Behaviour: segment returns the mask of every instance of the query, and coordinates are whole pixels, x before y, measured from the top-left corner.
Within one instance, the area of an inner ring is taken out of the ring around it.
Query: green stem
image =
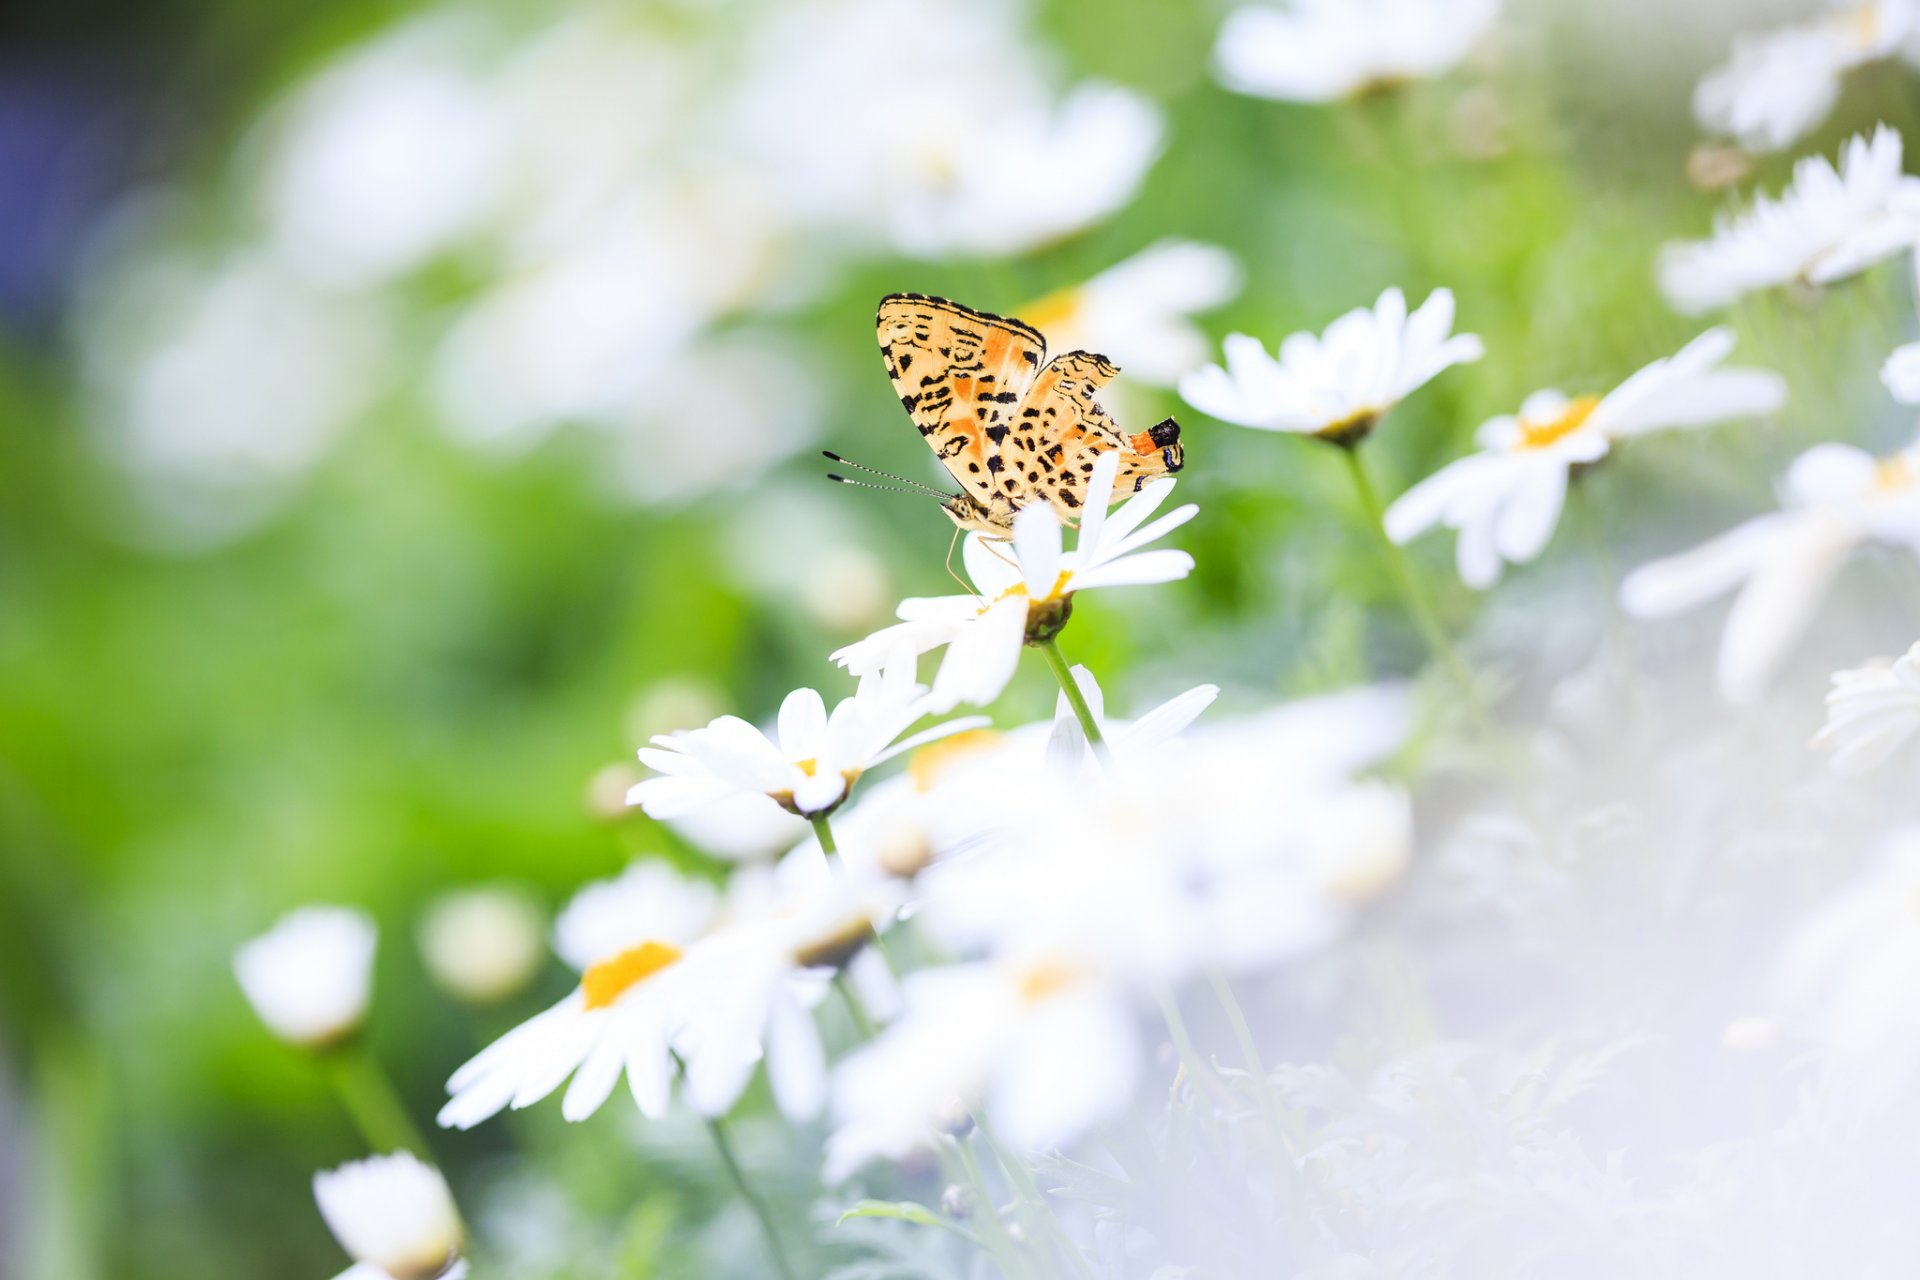
[[[1444,665],[1478,714],[1484,715],[1470,671],[1449,640],[1429,600],[1420,587],[1402,548],[1386,534],[1384,506],[1356,447],[1339,447],[1348,466],[1359,501],[1373,530],[1378,536],[1389,568],[1395,578],[1407,609],[1433,657]]]
[[[839,855],[828,817],[825,813],[817,813],[810,816],[809,820],[822,850],[830,860],[837,860]]]
[[[856,1031],[863,1041],[872,1041],[877,1033],[877,1029],[865,1010],[861,1005],[847,982],[843,971],[835,974],[832,980],[848,1012]]]
[[[323,1057],[331,1081],[344,1106],[371,1149],[377,1152],[408,1151],[430,1159],[430,1149],[408,1112],[392,1082],[362,1042],[356,1039],[327,1052]]]
[[[1020,1215],[1033,1231],[1046,1236],[1069,1261],[1080,1280],[1095,1280],[1086,1260],[1065,1229],[1052,1205],[1041,1191],[1031,1171],[1024,1162],[1011,1157],[995,1138],[982,1113],[975,1111],[974,1116],[975,1130],[992,1154],[1015,1193],[1017,1206],[1029,1211]]]
[[[1166,986],[1156,984],[1153,993],[1174,1044],[1179,1059],[1192,1088],[1198,1091],[1202,1086],[1203,1068],[1174,995]]]
[[[757,1218],[770,1255],[782,1280],[796,1280],[795,1274],[781,1244],[770,1213],[765,1203],[751,1188],[736,1157],[722,1120],[717,1117],[708,1117],[706,1123],[720,1158],[735,1188]]]
[[[952,1147],[975,1197],[976,1211],[973,1220],[980,1230],[989,1250],[1000,1264],[1003,1275],[1029,1275],[1032,1270],[1025,1253],[1013,1238],[1001,1216],[990,1187],[968,1142],[963,1137],[954,1137]]]
[[[1096,756],[1105,767],[1112,768],[1113,757],[1095,716],[1073,676],[1070,664],[1059,648],[1057,639],[1050,638],[1034,642],[1045,658]]]

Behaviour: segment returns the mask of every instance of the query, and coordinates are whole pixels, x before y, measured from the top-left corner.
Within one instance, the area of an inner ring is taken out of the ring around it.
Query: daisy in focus
[[[1180,395],[1195,408],[1223,421],[1253,428],[1309,435],[1347,448],[1360,442],[1397,403],[1450,367],[1479,360],[1485,349],[1478,336],[1452,333],[1455,305],[1451,292],[1439,289],[1409,315],[1403,293],[1394,287],[1385,291],[1372,309],[1359,308],[1335,320],[1322,335],[1298,332],[1281,343],[1276,360],[1257,338],[1235,333],[1224,340],[1225,367],[1207,366],[1180,379]]]
[[[1896,130],[1881,124],[1870,138],[1856,135],[1843,146],[1839,167],[1819,155],[1798,161],[1792,183],[1777,199],[1759,196],[1749,210],[1720,218],[1710,239],[1668,245],[1661,254],[1658,268],[1661,287],[1671,304],[1684,313],[1695,314],[1728,304],[1749,293],[1786,285],[1819,286],[1842,280],[1911,247],[1920,224],[1920,181],[1902,171],[1902,138]]]
[[[975,718],[941,724],[903,739],[905,730],[928,713],[953,706],[912,681],[910,668],[889,674],[863,672],[856,694],[838,703],[830,716],[818,691],[800,688],[784,699],[773,738],[737,716],[721,716],[702,729],[657,736],[654,747],[641,749],[640,760],[660,775],[635,784],[627,798],[656,819],[668,819],[738,796],[767,796],[788,811],[810,819],[826,815],[840,804],[863,772],[917,746],[985,723]]]
[[[241,989],[263,1023],[280,1039],[304,1049],[327,1049],[352,1035],[364,1020],[371,993],[372,967],[377,937],[373,921],[360,911],[342,907],[308,906],[285,915],[271,930],[239,947],[233,958],[234,971]]]
[[[1675,356],[1649,364],[1605,396],[1568,397],[1552,389],[1530,395],[1518,415],[1493,418],[1477,431],[1480,452],[1451,463],[1409,490],[1386,511],[1385,528],[1394,542],[1404,544],[1439,523],[1458,531],[1456,557],[1463,581],[1480,590],[1497,581],[1504,563],[1522,564],[1539,556],[1557,525],[1574,468],[1601,460],[1617,441],[1662,429],[1693,426],[1774,412],[1786,401],[1786,385],[1777,375],[1762,370],[1720,367],[1735,342],[1729,330],[1714,329],[1696,339]]]
[[[1218,246],[1168,239],[1155,244],[1073,288],[1053,293],[1019,310],[1023,320],[1044,334],[1050,351],[1103,351],[1131,378],[1152,386],[1169,387],[1206,360],[1207,339],[1190,317],[1226,303],[1239,292],[1243,273],[1232,255]]]
[[[1675,614],[1737,589],[1738,594],[1727,619],[1717,662],[1717,682],[1722,695],[1736,703],[1753,700],[1815,615],[1829,583],[1853,550],[1874,541],[1920,554],[1920,443],[1881,460],[1847,444],[1822,444],[1801,455],[1788,470],[1780,512],[1755,518],[1692,550],[1636,569],[1622,584],[1621,601],[1629,613],[1645,618]]]
[[[1833,751],[1831,763],[1835,773],[1861,774],[1880,766],[1920,730],[1920,643],[1914,644],[1905,655],[1891,662],[1881,660],[1862,667],[1835,672],[1826,702],[1827,721],[1812,745]]]
[[[1230,13],[1217,39],[1213,58],[1220,82],[1234,91],[1267,98],[1299,102],[1330,102],[1441,75],[1459,63],[1485,35],[1498,15],[1498,0],[1292,0],[1283,7],[1246,6]]]
[[[1833,6],[1829,13],[1787,28],[1737,38],[1729,62],[1706,74],[1693,98],[1695,116],[1706,130],[1732,138],[1752,153],[1779,151],[1806,135],[1827,118],[1839,98],[1844,76],[1855,68],[1896,55],[1914,27],[1911,0],[1869,0]]]
[[[906,599],[897,610],[902,621],[832,654],[834,660],[865,681],[884,671],[912,671],[915,658],[943,645],[947,650],[927,700],[929,710],[939,715],[963,702],[981,706],[996,699],[1012,678],[1024,643],[1051,639],[1066,622],[1075,593],[1102,587],[1157,584],[1185,578],[1194,568],[1187,552],[1148,546],[1198,514],[1192,503],[1151,519],[1173,491],[1175,480],[1155,480],[1114,510],[1093,502],[1081,520],[1074,551],[1064,551],[1060,522],[1048,505],[1038,502],[1016,514],[1012,543],[989,542],[978,534],[968,535],[962,558],[977,595]],[[1088,493],[1109,493],[1120,459],[1117,451],[1107,451],[1094,466]]]
[[[464,1274],[464,1227],[443,1175],[407,1151],[355,1161],[315,1175],[312,1185],[319,1210],[330,1231],[356,1263],[339,1280],[452,1280]]]

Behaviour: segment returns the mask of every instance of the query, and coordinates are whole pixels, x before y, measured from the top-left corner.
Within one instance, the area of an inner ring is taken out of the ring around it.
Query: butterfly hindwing
[[[1119,372],[1104,356],[1075,350],[1055,357],[1041,372],[1019,407],[1004,466],[1019,492],[1004,489],[1018,507],[1037,497],[1049,501],[1063,519],[1076,521],[1085,502],[1088,478],[1101,453],[1119,449],[1121,457],[1109,502],[1134,492],[1149,480],[1179,470],[1183,462],[1178,426],[1170,418],[1148,431],[1130,437],[1123,434],[1097,399],[1099,390]]]
[[[1015,412],[1035,381],[1045,357],[1045,341],[1038,332],[1019,322],[972,310],[947,300],[912,294],[895,294],[882,299],[877,314],[877,335],[895,391],[923,437],[956,480],[981,503],[1010,515],[1016,505],[997,481],[1003,465],[1001,446],[1012,428]]]

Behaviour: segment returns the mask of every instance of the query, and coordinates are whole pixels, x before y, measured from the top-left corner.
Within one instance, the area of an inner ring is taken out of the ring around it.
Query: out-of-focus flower
[[[1238,262],[1223,248],[1189,241],[1168,240],[1155,244],[1079,285],[1047,296],[1019,310],[1023,320],[1044,334],[1050,351],[1088,350],[1105,354],[1129,376],[1149,385],[1168,387],[1205,361],[1207,339],[1189,317],[1228,301],[1240,291],[1242,275]]]
[[[1844,145],[1838,169],[1824,157],[1806,157],[1796,163],[1793,184],[1777,198],[1758,197],[1752,207],[1732,217],[1721,216],[1710,239],[1668,245],[1662,252],[1658,266],[1661,286],[1672,305],[1689,315],[1727,304],[1750,292],[1796,283],[1806,286],[1829,284],[1855,274],[1912,246],[1920,225],[1920,180],[1903,175],[1901,134],[1882,124],[1871,137],[1855,136]]]
[[[1224,342],[1225,367],[1210,366],[1184,376],[1179,383],[1182,397],[1200,411],[1236,425],[1311,435],[1344,446],[1360,441],[1401,400],[1452,365],[1476,361],[1485,353],[1478,336],[1451,333],[1455,301],[1448,289],[1437,290],[1410,316],[1401,290],[1387,289],[1372,309],[1359,308],[1339,318],[1321,335],[1297,332],[1283,341],[1276,360],[1256,337],[1233,333]]]
[[[1694,94],[1694,113],[1704,129],[1733,138],[1750,151],[1769,152],[1785,148],[1825,121],[1838,99],[1844,75],[1858,66],[1896,54],[1912,29],[1913,15],[1909,0],[1855,0],[1802,24],[1736,39],[1730,61],[1705,75]]]
[[[705,932],[715,917],[717,893],[710,883],[681,874],[668,863],[657,858],[636,860],[618,877],[589,884],[577,891],[554,922],[554,948],[568,965],[580,972],[652,939],[684,948]]]
[[[1305,812],[1302,840],[1311,879],[1332,898],[1345,904],[1374,900],[1398,881],[1412,858],[1414,833],[1411,797],[1404,788],[1377,781],[1364,780],[1335,788]]]
[[[1902,345],[1893,352],[1883,366],[1881,373],[1882,381],[1894,399],[1904,404],[1920,404],[1920,343]]]
[[[1623,581],[1621,599],[1630,614],[1651,618],[1683,611],[1739,587],[1739,594],[1727,620],[1718,659],[1718,685],[1723,695],[1736,703],[1753,699],[1812,618],[1834,573],[1856,547],[1873,540],[1920,553],[1920,443],[1879,461],[1853,446],[1825,443],[1803,453],[1788,471],[1781,512],[1756,518],[1688,552],[1641,567]]]
[[[1782,957],[1778,977],[1779,994],[1789,1018],[1812,1034],[1830,1068],[1853,1101],[1872,1106],[1909,1096],[1915,1072],[1920,1070],[1920,1002],[1915,999],[1913,976],[1920,968],[1920,829],[1907,828],[1890,837],[1877,865],[1814,911],[1795,931]]]
[[[1012,560],[1003,551],[1007,544],[970,535],[963,548],[963,561],[978,595],[907,599],[898,608],[902,622],[833,653],[833,659],[861,678],[897,668],[911,670],[915,657],[944,645],[947,650],[929,696],[930,708],[939,714],[962,702],[983,706],[998,697],[1012,677],[1022,646],[1030,636],[1052,637],[1064,623],[1076,592],[1109,586],[1157,584],[1184,578],[1194,566],[1191,556],[1179,550],[1144,548],[1191,519],[1199,508],[1190,504],[1149,521],[1177,483],[1163,478],[1148,485],[1110,514],[1103,504],[1093,503],[1082,517],[1075,550],[1064,553],[1060,522],[1047,504],[1034,504],[1015,515]],[[1115,450],[1101,456],[1089,480],[1089,493],[1110,493],[1119,458]]]
[[[494,207],[508,166],[496,100],[485,83],[480,57],[491,38],[474,24],[444,12],[392,31],[335,63],[295,91],[280,112],[262,192],[272,242],[306,275],[347,284],[374,284],[419,266],[475,227]]]
[[[1129,721],[1118,722],[1107,719],[1104,692],[1092,672],[1082,665],[1074,665],[1070,672],[1109,748],[1120,758],[1147,757],[1194,722],[1218,696],[1219,686],[1209,684],[1196,686]],[[1069,777],[1088,762],[1090,743],[1064,691],[1057,698],[1055,714],[1048,744],[1048,761]]]
[[[331,1233],[358,1265],[346,1274],[358,1280],[385,1276],[393,1280],[448,1280],[465,1270],[460,1256],[464,1246],[464,1227],[443,1175],[408,1152],[398,1152],[355,1161],[314,1175],[315,1200]]]
[[[928,258],[960,254],[995,257],[1023,254],[1090,227],[1131,201],[1160,149],[1163,125],[1158,108],[1139,95],[1111,85],[1087,84],[1074,89],[1056,106],[1041,105],[957,114],[946,120],[951,134],[936,161],[937,169],[919,189],[909,187],[894,204],[889,218],[894,241],[904,252]]]
[[[543,954],[543,921],[539,911],[523,891],[507,886],[486,886],[445,893],[430,906],[420,927],[420,946],[429,974],[447,992],[472,1004],[489,1005],[508,999],[525,988],[537,970]]]
[[[1719,368],[1735,342],[1730,331],[1715,328],[1673,356],[1648,365],[1605,396],[1570,398],[1552,389],[1529,396],[1518,415],[1491,419],[1476,434],[1481,451],[1447,465],[1403,494],[1386,512],[1385,529],[1394,542],[1405,543],[1439,523],[1459,531],[1457,558],[1462,578],[1471,586],[1484,589],[1497,580],[1503,564],[1530,562],[1545,548],[1557,524],[1574,467],[1599,461],[1617,441],[1665,428],[1692,426],[1775,411],[1786,399],[1786,385],[1776,374],[1755,369]]]
[[[903,980],[904,1012],[880,1038],[850,1055],[836,1070],[833,1091],[836,1130],[828,1144],[825,1177],[835,1183],[872,1159],[900,1159],[937,1141],[939,1133],[965,1125],[972,1107],[983,1107],[999,1138],[1023,1154],[1068,1142],[1119,1111],[1133,1095],[1140,1055],[1139,1035],[1128,999],[1114,984],[1066,959],[1034,957],[921,970]]]
[[[1827,699],[1827,723],[1813,741],[1815,746],[1832,750],[1832,768],[1842,774],[1859,774],[1879,766],[1920,729],[1920,643],[1914,644],[1905,655],[1891,662],[1882,660],[1863,667],[1835,672]]]
[[[363,912],[343,907],[308,906],[286,914],[268,932],[242,945],[234,954],[234,969],[239,985],[263,1023],[279,1038],[306,1049],[321,1049],[344,1039],[359,1028],[368,1007],[377,934],[374,924]]]
[[[657,819],[672,818],[741,795],[769,797],[788,811],[811,818],[838,807],[863,772],[919,745],[985,723],[977,718],[951,721],[902,739],[906,728],[935,709],[924,687],[913,682],[911,669],[904,668],[863,678],[854,696],[840,701],[830,717],[817,690],[797,689],[784,700],[778,716],[777,740],[739,717],[723,716],[701,729],[656,737],[654,748],[642,748],[639,759],[660,775],[637,784],[628,798]]]
[[[1498,15],[1498,0],[1291,0],[1285,7],[1247,6],[1230,13],[1215,45],[1214,60],[1219,78],[1231,90],[1268,98],[1302,102],[1328,102],[1443,74],[1461,61],[1483,37]]]

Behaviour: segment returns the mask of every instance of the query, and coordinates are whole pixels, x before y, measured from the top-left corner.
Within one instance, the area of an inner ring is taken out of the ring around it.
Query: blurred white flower
[[[1457,558],[1462,577],[1471,587],[1485,589],[1498,579],[1503,563],[1528,563],[1544,549],[1556,527],[1574,467],[1598,461],[1617,441],[1665,428],[1684,427],[1773,412],[1786,400],[1786,385],[1778,375],[1757,369],[1719,368],[1735,343],[1730,331],[1714,328],[1672,357],[1654,361],[1605,396],[1570,398],[1552,389],[1529,396],[1518,415],[1493,418],[1476,433],[1481,451],[1451,463],[1404,493],[1385,513],[1385,531],[1402,545],[1439,523],[1459,531]]]
[[[1718,659],[1718,684],[1723,696],[1738,703],[1752,700],[1814,616],[1830,580],[1850,553],[1861,544],[1875,540],[1920,554],[1920,444],[1880,460],[1850,445],[1822,444],[1801,455],[1788,471],[1781,512],[1753,519],[1695,549],[1636,569],[1622,584],[1621,602],[1636,617],[1658,617],[1682,611],[1740,587],[1726,624]]]
[[[1180,382],[1181,397],[1200,411],[1236,425],[1311,435],[1342,444],[1360,440],[1402,399],[1451,366],[1480,360],[1485,350],[1478,336],[1451,333],[1455,302],[1450,290],[1437,290],[1410,316],[1401,290],[1391,287],[1371,309],[1359,308],[1339,318],[1320,336],[1304,332],[1291,335],[1280,345],[1277,361],[1255,337],[1235,333],[1224,340],[1225,367],[1210,366],[1185,375]]]
[[[322,1217],[340,1245],[360,1265],[346,1274],[359,1276],[369,1268],[392,1280],[446,1280],[465,1271],[460,1257],[464,1244],[464,1226],[442,1173],[410,1153],[398,1152],[355,1161],[314,1175],[314,1193]]]
[[[1190,726],[1218,697],[1219,687],[1208,683],[1193,687],[1130,721],[1110,721],[1106,714],[1104,692],[1090,669],[1076,663],[1070,672],[1109,749],[1120,759],[1145,758]],[[1058,696],[1047,749],[1048,762],[1068,777],[1090,763],[1091,755],[1085,732],[1063,690]]]
[[[1913,978],[1920,969],[1920,829],[1908,827],[1890,836],[1875,866],[1815,910],[1793,934],[1782,957],[1777,978],[1780,999],[1789,1018],[1812,1034],[1827,1064],[1850,1100],[1870,1107],[1909,1097],[1916,1071],[1920,1071],[1920,995]]]
[[[683,948],[704,934],[715,917],[717,894],[711,883],[681,874],[670,864],[656,857],[636,859],[619,877],[588,884],[577,891],[554,921],[554,948],[573,969],[583,972],[595,965],[652,939]]]
[[[1881,371],[1882,381],[1894,399],[1903,404],[1913,405],[1920,404],[1920,343],[1903,344],[1889,356]]]
[[[266,933],[240,946],[233,957],[234,970],[241,989],[261,1020],[278,1037],[300,1047],[318,1050],[350,1036],[362,1024],[369,1001],[377,932],[372,920],[360,911],[344,907],[307,906],[286,914]]]
[[[1237,261],[1223,248],[1189,241],[1167,240],[1155,244],[1077,286],[1050,294],[1018,310],[1023,321],[1043,333],[1050,351],[1092,350],[1104,354],[1132,378],[1152,386],[1169,387],[1205,361],[1207,339],[1189,317],[1220,305],[1239,293],[1243,276]]]
[[[1880,660],[1862,667],[1835,672],[1827,699],[1827,722],[1814,740],[1814,746],[1833,750],[1832,768],[1842,774],[1859,774],[1881,765],[1920,729],[1920,642],[1895,661]]]
[[[1759,195],[1750,209],[1718,219],[1711,239],[1671,244],[1662,250],[1659,263],[1660,285],[1673,306],[1689,315],[1725,305],[1750,292],[1789,284],[1824,285],[1846,278],[1911,247],[1920,228],[1920,181],[1902,173],[1902,136],[1890,126],[1878,125],[1871,139],[1858,135],[1845,143],[1838,168],[1821,155],[1797,161],[1792,185],[1775,200]]]
[[[459,999],[481,1005],[495,1004],[521,992],[534,977],[543,956],[543,919],[538,909],[523,891],[509,886],[484,886],[447,892],[433,902],[422,921],[419,934],[421,952],[430,976],[445,990]]]
[[[929,696],[930,708],[939,714],[962,702],[983,706],[997,698],[1012,677],[1031,626],[1059,630],[1076,592],[1111,586],[1158,584],[1186,577],[1194,564],[1184,551],[1144,548],[1194,517],[1198,508],[1190,504],[1149,521],[1177,483],[1163,478],[1147,485],[1113,512],[1095,502],[1081,519],[1075,550],[1064,553],[1059,520],[1045,503],[1029,506],[1016,514],[1011,544],[970,534],[963,547],[963,561],[978,595],[907,599],[897,612],[902,621],[832,654],[833,659],[861,678],[897,668],[911,671],[918,655],[945,645],[947,650]],[[1099,459],[1089,479],[1089,493],[1110,492],[1120,456],[1110,450]]]
[[[1282,7],[1246,6],[1230,12],[1214,48],[1214,63],[1221,82],[1231,90],[1268,98],[1302,102],[1327,102],[1442,74],[1460,62],[1484,36],[1498,15],[1499,0],[1291,0]]]
[[[1839,97],[1843,75],[1857,67],[1898,53],[1913,27],[1913,13],[1909,0],[1871,0],[1833,5],[1830,12],[1784,29],[1737,37],[1729,62],[1709,72],[1698,85],[1693,102],[1696,117],[1704,128],[1735,139],[1751,152],[1779,151],[1801,138],[1826,119]]]
[[[271,238],[288,260],[316,278],[357,286],[380,282],[423,264],[473,228],[490,212],[499,194],[507,159],[496,105],[477,56],[492,40],[466,17],[442,12],[388,32],[321,71],[280,107],[261,191]]]
[[[1001,257],[1027,253],[1094,225],[1131,201],[1160,150],[1164,123],[1157,107],[1135,93],[1107,84],[1086,84],[1072,90],[1056,106],[1003,104],[981,111],[981,100],[944,121],[938,140],[944,143],[921,184],[907,186],[892,203],[888,221],[895,244],[905,253],[928,258],[962,255]]]
[[[936,709],[909,669],[901,668],[862,678],[854,696],[841,700],[829,717],[818,691],[803,688],[788,695],[779,712],[776,739],[736,716],[722,716],[704,728],[655,737],[655,747],[640,749],[640,760],[660,775],[635,785],[628,799],[657,819],[669,819],[739,795],[768,797],[791,812],[812,818],[838,807],[863,772],[916,746],[985,723],[977,718],[951,721],[902,739],[906,728]]]
[[[1404,788],[1379,781],[1363,780],[1334,788],[1303,813],[1302,844],[1311,880],[1336,901],[1358,904],[1378,897],[1397,882],[1412,859],[1414,836],[1412,798]]]
[[[998,1139],[1022,1155],[1064,1144],[1117,1113],[1132,1097],[1142,1051],[1134,1014],[1123,992],[1097,974],[1076,967],[1071,959],[1033,958],[922,969],[903,980],[903,1014],[878,1039],[849,1055],[836,1069],[833,1085],[835,1131],[828,1143],[824,1177],[839,1183],[871,1159],[899,1159],[934,1144],[941,1133],[965,1125],[972,1107],[982,1107]]]

